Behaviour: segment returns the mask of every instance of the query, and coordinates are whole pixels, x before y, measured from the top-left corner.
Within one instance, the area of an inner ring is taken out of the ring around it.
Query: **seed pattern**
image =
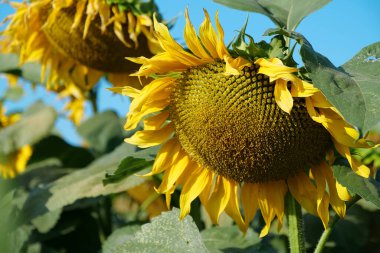
[[[111,73],[116,73],[128,71],[134,71],[138,70],[138,65],[126,60],[125,57],[135,57],[144,56],[148,57],[152,56],[148,48],[146,36],[140,35],[138,39],[139,43],[139,48],[128,48],[117,38],[113,31],[111,26],[108,26],[105,32],[101,32],[100,21],[100,17],[97,17],[91,24],[86,38],[83,38],[84,26],[80,26],[75,29],[71,29],[73,23],[76,10],[76,5],[63,9],[57,14],[55,22],[52,24],[43,26],[43,31],[51,43],[62,54],[68,56],[85,65],[95,69]],[[52,8],[46,7],[41,13],[41,20],[46,21]],[[126,31],[124,35],[128,43],[134,45],[133,41],[129,40],[129,36]],[[85,24],[85,17],[83,16],[81,22]]]
[[[311,119],[306,109],[304,98],[294,98],[294,106],[290,115],[281,110],[275,102],[274,93],[274,83],[270,83],[268,77],[257,73],[259,66],[245,67],[240,75],[224,75],[225,63],[217,62],[189,69],[183,73],[172,93],[171,100],[171,118],[175,125],[176,135],[185,151],[196,161],[203,166],[214,171],[223,176],[241,182],[260,183],[284,179],[311,165],[319,163],[332,146],[331,139],[325,128]]]

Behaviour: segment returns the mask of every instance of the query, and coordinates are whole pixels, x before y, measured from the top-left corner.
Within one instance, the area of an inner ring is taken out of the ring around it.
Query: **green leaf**
[[[42,187],[36,188],[31,192],[22,208],[22,212],[23,216],[20,222],[21,224],[27,221],[44,214],[50,211],[54,211],[71,204],[78,200],[86,198],[92,198],[125,191],[130,188],[142,183],[145,179],[133,175],[120,181],[120,182],[104,186],[102,182],[106,172],[112,172],[116,170],[121,159],[127,154],[132,154],[136,152],[135,146],[123,143],[112,152],[99,158],[89,165],[81,170],[77,170],[50,183]]]
[[[283,29],[270,29],[265,32],[265,35],[281,34],[294,39],[301,45],[300,52],[303,62],[315,87],[319,88],[327,98],[341,113],[348,122],[364,131],[368,129],[365,124],[365,117],[367,110],[373,110],[367,107],[362,91],[358,83],[346,73],[340,69],[336,68],[329,60],[329,59],[315,51],[311,45],[303,35]]]
[[[151,167],[152,163],[153,162],[149,162],[144,159],[140,158],[136,158],[128,156],[128,157],[124,158],[119,165],[117,170],[115,172],[106,174],[106,178],[103,181],[104,185],[117,182],[138,172],[146,168]]]
[[[123,142],[123,129],[120,121],[116,113],[112,111],[106,111],[101,113],[100,113],[82,123],[78,128],[78,132],[89,144],[90,148],[96,152],[101,154],[109,152],[115,148],[118,145]]]
[[[364,178],[356,174],[349,168],[345,166],[341,165],[333,165],[334,176],[340,184],[344,186],[352,193],[357,194],[366,200],[372,203],[380,209],[380,183],[371,178]]]
[[[210,253],[236,252],[240,252],[244,249],[248,251],[248,249],[252,250],[253,245],[255,248],[260,241],[257,233],[250,229],[247,232],[245,236],[242,233],[237,226],[232,226],[230,227],[215,227],[202,231],[201,235],[204,243]]]
[[[111,153],[96,160],[86,168],[75,172],[58,180],[50,187],[49,191],[52,195],[46,203],[46,207],[50,210],[55,210],[64,206],[74,203],[76,200],[84,198],[96,197],[124,191],[137,185],[145,181],[141,177],[131,176],[117,183],[104,186],[102,182],[105,172],[116,170],[120,160],[129,152],[133,152],[135,147],[127,144],[122,144]]]
[[[105,253],[112,253],[116,252],[116,249],[126,241],[133,239],[135,233],[140,230],[140,226],[136,225],[130,225],[118,229],[113,232],[107,239],[104,243],[102,247],[102,252]]]
[[[48,135],[53,126],[57,116],[56,111],[52,107],[44,105],[42,102],[37,102],[25,111],[22,115],[21,120],[15,123],[0,130],[0,153],[7,154],[19,149],[25,145],[33,145],[47,135]]]
[[[244,11],[248,11],[260,13],[270,18],[277,25],[282,28],[286,28],[291,31],[295,30],[298,25],[305,17],[321,8],[325,5],[329,3],[331,0],[283,0],[279,1],[267,0],[252,0],[248,1],[244,0],[213,0],[216,2],[227,6],[232,8],[239,9]]]
[[[15,54],[4,54],[0,53],[0,72],[5,73],[13,74],[14,75],[24,78],[24,79],[33,83],[41,83],[40,77],[41,73],[41,67],[39,64],[35,63],[28,63],[24,64],[21,66],[19,66],[19,59],[17,55]]]
[[[22,87],[20,86],[10,86],[12,87],[8,87],[8,88],[5,92],[3,96],[3,99],[6,100],[18,101],[19,100],[23,97],[24,93],[24,91]]]
[[[88,165],[94,158],[90,151],[87,149],[80,147],[73,146],[65,142],[64,140],[57,136],[52,135],[43,139],[34,145],[33,149],[33,153],[28,163],[30,164],[37,163],[41,162],[48,159],[55,159],[59,161],[59,166],[69,168],[82,168]]]
[[[380,108],[379,110],[380,99],[380,42],[378,42],[368,46],[364,48],[356,55],[350,60],[341,67],[356,81],[356,82],[360,88],[362,93],[364,97],[366,109],[365,112],[365,119],[363,128],[363,132],[366,132],[371,129],[380,122]]]
[[[53,211],[37,217],[32,220],[31,222],[36,228],[40,233],[46,233],[54,227],[57,223],[61,215],[62,209],[58,209]]]
[[[121,252],[150,253],[174,253],[183,252],[206,253],[208,251],[203,242],[197,227],[190,216],[186,216],[183,220],[179,220],[179,209],[174,208],[171,212],[163,212],[160,216],[153,218],[151,223],[146,224],[141,227],[141,231],[138,231],[135,235],[120,246],[114,252],[123,253]]]

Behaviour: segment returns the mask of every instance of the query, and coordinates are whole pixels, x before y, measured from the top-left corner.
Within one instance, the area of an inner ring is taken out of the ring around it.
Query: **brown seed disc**
[[[51,43],[62,53],[89,67],[106,72],[113,73],[129,72],[138,70],[140,66],[125,59],[125,57],[137,57],[142,56],[151,57],[152,55],[149,50],[146,37],[141,34],[138,38],[139,44],[139,48],[127,48],[114,34],[112,25],[108,26],[105,32],[101,32],[101,25],[99,16],[91,22],[87,36],[83,40],[83,35],[85,19],[85,14],[82,18],[80,26],[72,30],[71,29],[74,19],[76,9],[74,5],[73,7],[62,9],[57,15],[54,23],[43,26],[43,31]],[[45,8],[45,14],[41,14],[41,18],[46,20],[52,8]],[[129,44],[134,45],[134,42],[130,40],[127,33],[125,32],[124,37]],[[124,31],[127,30],[127,24],[124,24]]]
[[[324,127],[311,119],[306,109],[304,98],[294,98],[294,106],[290,115],[281,110],[276,103],[274,97],[274,83],[270,83],[268,77],[261,74],[257,74],[258,66],[245,67],[241,75],[224,76],[225,64],[221,62],[217,62],[190,69],[182,73],[182,77],[178,81],[171,98],[171,117],[175,127],[176,135],[186,152],[201,165],[214,171],[221,175],[239,182],[260,183],[284,179],[324,159],[326,153],[332,146],[330,135]]]

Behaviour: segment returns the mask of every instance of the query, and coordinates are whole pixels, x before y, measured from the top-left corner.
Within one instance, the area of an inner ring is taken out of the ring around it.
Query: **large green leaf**
[[[200,233],[193,220],[190,216],[186,216],[183,220],[179,220],[179,209],[174,208],[169,212],[165,212],[152,220],[152,222],[144,225],[132,237],[131,234],[137,228],[129,226],[118,230],[110,236],[105,244],[106,253],[142,252],[146,253],[155,252],[159,253],[162,252],[193,252],[200,253],[204,252],[215,253],[232,252],[271,253],[282,251],[271,244],[276,237],[269,239],[264,242],[259,239],[258,234],[250,228],[244,236],[237,226],[223,227],[215,227],[204,230]]]
[[[19,76],[33,83],[40,83],[41,81],[40,79],[41,67],[39,64],[35,63],[27,63],[21,66],[18,64],[19,60],[18,56],[14,54],[4,54],[0,53],[0,72],[5,73],[13,74],[14,75]]]
[[[368,130],[368,128],[365,124],[365,115],[368,110],[373,110],[370,106],[366,104],[361,88],[357,82],[349,75],[340,69],[336,68],[329,60],[329,59],[315,51],[311,45],[303,35],[283,29],[270,29],[264,34],[268,35],[279,34],[293,38],[301,45],[300,52],[303,62],[308,73],[313,82],[313,85],[320,89],[327,98],[342,114],[347,121],[353,125],[358,127],[364,131]]]
[[[54,124],[57,114],[54,108],[45,105],[41,102],[38,102],[29,108],[22,114],[22,118],[17,122],[0,130],[0,153],[7,154],[19,149],[25,145],[29,144],[30,145],[34,144],[40,140],[44,137],[48,135]]]
[[[107,239],[104,243],[102,247],[102,252],[105,253],[115,253],[118,247],[127,241],[133,239],[135,233],[140,230],[140,226],[136,225],[130,225],[118,229],[113,232]]]
[[[115,193],[122,192],[143,182],[143,178],[133,175],[116,183],[104,186],[102,181],[106,172],[112,172],[116,170],[121,159],[127,154],[132,154],[136,152],[135,146],[123,143],[112,152],[99,158],[83,169],[75,171],[52,182],[47,185],[37,188],[31,192],[22,208],[23,218],[22,223],[44,214],[50,211],[54,211],[71,204],[80,199],[97,197]]]
[[[328,4],[332,0],[283,0],[279,1],[267,0],[213,0],[216,2],[227,6],[233,8],[248,11],[260,13],[268,17],[276,24],[280,27],[285,28],[291,31],[295,30],[298,25],[306,16]]]
[[[123,141],[123,129],[120,121],[116,113],[112,111],[107,111],[100,113],[82,123],[78,128],[78,132],[89,144],[90,148],[96,152],[101,154],[106,153],[112,150]]]
[[[380,209],[380,183],[371,178],[364,178],[356,174],[349,168],[345,166],[341,165],[335,165],[333,168],[334,173],[334,177],[336,178],[338,182],[344,186],[352,193],[357,194],[366,200],[372,203]]]
[[[365,118],[364,122],[363,131],[364,132],[368,131],[380,122],[380,111],[379,107],[380,103],[380,42],[378,42],[368,46],[364,48],[356,55],[350,60],[341,67],[356,81],[359,86],[364,97],[366,109],[365,112]]]
[[[114,252],[123,253],[121,252],[150,253],[176,253],[181,252],[206,253],[208,251],[203,242],[197,227],[190,216],[186,216],[183,220],[179,220],[179,210],[175,208],[169,212],[165,212],[161,215],[153,219],[151,223],[143,225],[139,231],[131,238],[117,248]]]
[[[114,184],[104,186],[102,181],[106,172],[111,172],[116,170],[121,159],[128,153],[134,152],[135,147],[127,144],[122,144],[111,153],[100,158],[95,161],[86,168],[75,172],[58,180],[51,186],[49,190],[52,195],[47,201],[46,206],[49,210],[55,210],[59,208],[74,203],[77,199],[96,197],[124,191],[137,185],[143,182],[143,178],[135,176],[131,176]]]

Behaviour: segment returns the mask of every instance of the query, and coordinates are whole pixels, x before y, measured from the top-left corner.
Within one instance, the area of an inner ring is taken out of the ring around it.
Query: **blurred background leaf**
[[[21,120],[11,125],[0,130],[0,153],[8,154],[14,151],[19,149],[25,145],[33,145],[44,137],[48,135],[54,125],[57,115],[54,108],[45,105],[41,102],[37,102],[26,110],[21,116]]]

